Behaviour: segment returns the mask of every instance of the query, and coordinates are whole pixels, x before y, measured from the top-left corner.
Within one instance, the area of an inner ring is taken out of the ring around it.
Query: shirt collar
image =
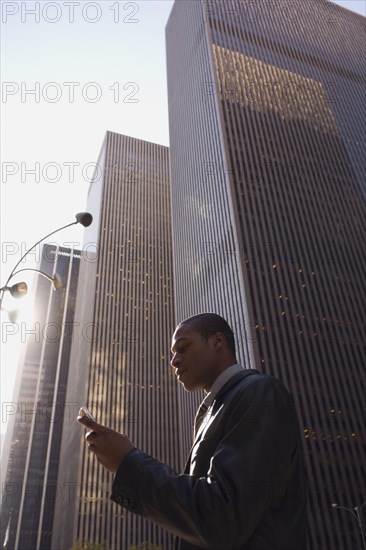
[[[238,373],[243,371],[245,369],[239,364],[234,364],[224,370],[215,380],[213,384],[209,393],[204,398],[203,402],[207,407],[211,406],[216,396],[219,391],[226,383],[231,378]]]

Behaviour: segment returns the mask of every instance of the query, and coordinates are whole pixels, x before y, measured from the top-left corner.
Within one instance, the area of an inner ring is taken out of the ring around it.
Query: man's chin
[[[184,380],[180,381],[180,382],[184,389],[188,392],[198,391],[198,390],[202,389],[201,385],[192,383],[187,382],[189,381],[182,381]]]

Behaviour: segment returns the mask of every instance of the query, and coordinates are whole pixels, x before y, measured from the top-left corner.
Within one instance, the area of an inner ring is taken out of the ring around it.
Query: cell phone
[[[95,419],[94,417],[89,410],[86,405],[84,405],[80,407],[79,412],[79,416],[85,416],[95,421]]]

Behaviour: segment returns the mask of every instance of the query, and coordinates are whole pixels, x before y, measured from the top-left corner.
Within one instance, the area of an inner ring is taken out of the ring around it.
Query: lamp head
[[[87,212],[80,212],[76,214],[76,219],[78,224],[79,223],[85,227],[86,227],[90,226],[93,220],[93,218],[91,214]]]
[[[62,281],[60,277],[56,272],[52,279],[54,288],[55,290],[59,289],[63,287],[63,285]]]
[[[15,284],[9,288],[10,294],[15,298],[19,298],[27,294],[28,288],[26,283],[25,282],[22,282]]]
[[[338,506],[338,503],[332,503],[332,507],[335,508],[339,507]]]

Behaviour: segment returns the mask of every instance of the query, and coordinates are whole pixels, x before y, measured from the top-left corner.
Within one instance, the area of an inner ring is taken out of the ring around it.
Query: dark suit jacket
[[[137,449],[130,452],[121,464],[114,481],[111,498],[129,510],[161,525],[178,536],[176,548],[184,550],[305,550],[306,509],[306,495],[299,427],[292,399],[282,383],[253,369],[248,369],[233,376],[218,393],[197,433],[184,474],[178,475],[166,465]]]

